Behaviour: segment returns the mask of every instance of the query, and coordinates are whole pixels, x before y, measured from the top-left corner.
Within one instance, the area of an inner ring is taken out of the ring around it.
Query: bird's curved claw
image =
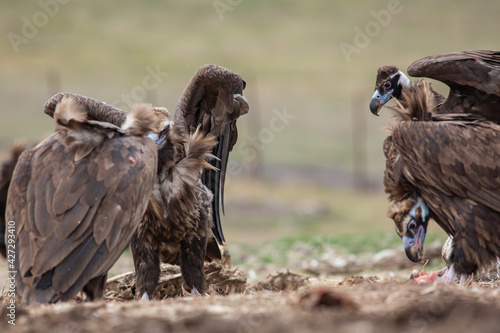
[[[203,296],[196,288],[192,288],[191,290],[191,294],[195,296]]]
[[[141,301],[148,301],[150,300],[148,295],[147,292],[144,292],[144,293],[141,298]]]

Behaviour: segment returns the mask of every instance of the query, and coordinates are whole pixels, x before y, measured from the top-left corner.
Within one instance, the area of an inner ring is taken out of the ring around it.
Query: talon
[[[198,296],[202,296],[202,295],[196,288],[192,288],[191,290],[191,294]]]
[[[460,285],[467,286],[465,287],[470,286],[473,281],[473,278],[474,274],[469,274],[471,275],[465,274],[461,274],[460,279]]]

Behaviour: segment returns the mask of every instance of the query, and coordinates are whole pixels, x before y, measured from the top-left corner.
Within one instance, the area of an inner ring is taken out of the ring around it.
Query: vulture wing
[[[436,212],[441,211],[445,208],[436,202],[443,196],[464,198],[470,204],[481,204],[496,212],[500,212],[500,168],[498,164],[500,157],[500,126],[491,122],[482,122],[462,120],[456,121],[450,120],[451,115],[444,115],[441,122],[437,116],[432,122],[424,121],[406,121],[398,122],[394,125],[392,133],[392,144],[399,154],[402,172],[407,180],[419,189],[425,201]],[[455,228],[453,219],[441,219],[440,224],[446,232],[453,235]],[[458,207],[455,214],[460,214]],[[489,221],[494,224],[499,221]]]
[[[84,96],[76,94],[64,92],[61,92],[51,97],[44,105],[44,113],[53,118],[56,107],[63,98],[71,98],[74,103],[84,108],[89,120],[93,120],[111,123],[119,127],[125,122],[127,116],[126,112],[106,103]]]
[[[55,109],[56,132],[34,148],[23,153],[14,172],[7,203],[7,219],[16,221],[17,271],[17,294],[27,304],[47,303],[70,299],[95,279],[102,278],[124,250],[143,215],[151,193],[156,172],[157,149],[153,141],[144,137],[147,132],[141,133],[131,120],[127,128],[122,129],[110,124],[87,120],[86,111],[81,109],[71,100],[63,99]],[[152,113],[144,108],[131,113],[135,118],[135,124],[140,123],[146,127],[153,122]]]
[[[450,53],[426,57],[412,63],[408,68],[408,74],[417,77],[426,77],[438,80],[444,83],[450,87],[450,93],[445,103],[442,108],[442,113],[470,113],[479,114],[498,123],[500,122],[500,80],[500,51],[481,50]]]
[[[215,65],[203,65],[194,75],[185,89],[177,105],[174,117],[175,122],[184,123],[188,133],[194,133],[199,126],[202,133],[206,134],[211,133],[217,138],[218,144],[214,147],[213,154],[218,158],[211,163],[218,170],[205,170],[203,177],[203,183],[214,193],[213,206],[214,234],[221,245],[225,241],[221,227],[219,206],[223,209],[225,176],[229,154],[237,140],[237,132],[236,121],[238,117],[247,113],[249,109],[248,103],[242,94],[246,84],[241,76],[225,68]]]

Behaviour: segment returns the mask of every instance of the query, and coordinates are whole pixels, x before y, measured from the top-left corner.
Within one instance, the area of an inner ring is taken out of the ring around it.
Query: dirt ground
[[[32,308],[22,307],[17,304],[15,326],[8,324],[8,298],[1,301],[1,332],[229,332],[449,332],[500,332],[500,282],[497,269],[480,275],[468,286],[433,284],[417,284],[407,278],[412,269],[401,264],[401,253],[385,254],[383,259],[385,263],[378,272],[374,261],[363,270],[361,266],[364,261],[356,260],[357,265],[345,264],[342,272],[331,270],[325,261],[315,266],[315,270],[304,270],[299,274],[278,268],[258,281],[248,282],[246,273],[234,266],[224,266],[219,263],[206,263],[205,270],[209,287],[205,296],[192,296],[183,290],[179,267],[164,265],[154,301],[146,302],[134,300],[134,273],[121,274],[108,280],[107,290],[102,301],[92,303],[75,301]],[[399,268],[388,274],[388,264]]]

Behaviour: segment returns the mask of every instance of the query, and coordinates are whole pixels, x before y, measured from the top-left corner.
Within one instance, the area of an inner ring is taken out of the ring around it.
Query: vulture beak
[[[405,236],[402,237],[403,243],[407,257],[412,261],[417,262],[423,259],[423,243],[424,245],[426,231],[423,225],[419,225],[417,233],[413,237]]]
[[[166,138],[166,135],[162,135],[153,132],[148,135],[157,145],[160,149],[160,147],[164,142]]]
[[[424,254],[424,250],[423,246],[425,239],[427,226],[430,215],[429,212],[429,208],[421,197],[419,197],[416,204],[412,208],[409,213],[410,220],[406,225],[406,230],[405,234],[402,238],[403,243],[407,257],[412,261],[417,262],[423,259]]]
[[[169,120],[167,119],[165,120],[159,124],[159,132],[153,132],[148,135],[156,144],[158,148],[158,150],[162,149],[165,144],[165,140],[167,136],[168,130],[170,126],[173,123]]]
[[[393,88],[384,95],[381,94],[378,89],[377,89],[373,95],[369,105],[371,111],[374,115],[378,116],[378,112],[383,105],[389,101],[392,97]]]

